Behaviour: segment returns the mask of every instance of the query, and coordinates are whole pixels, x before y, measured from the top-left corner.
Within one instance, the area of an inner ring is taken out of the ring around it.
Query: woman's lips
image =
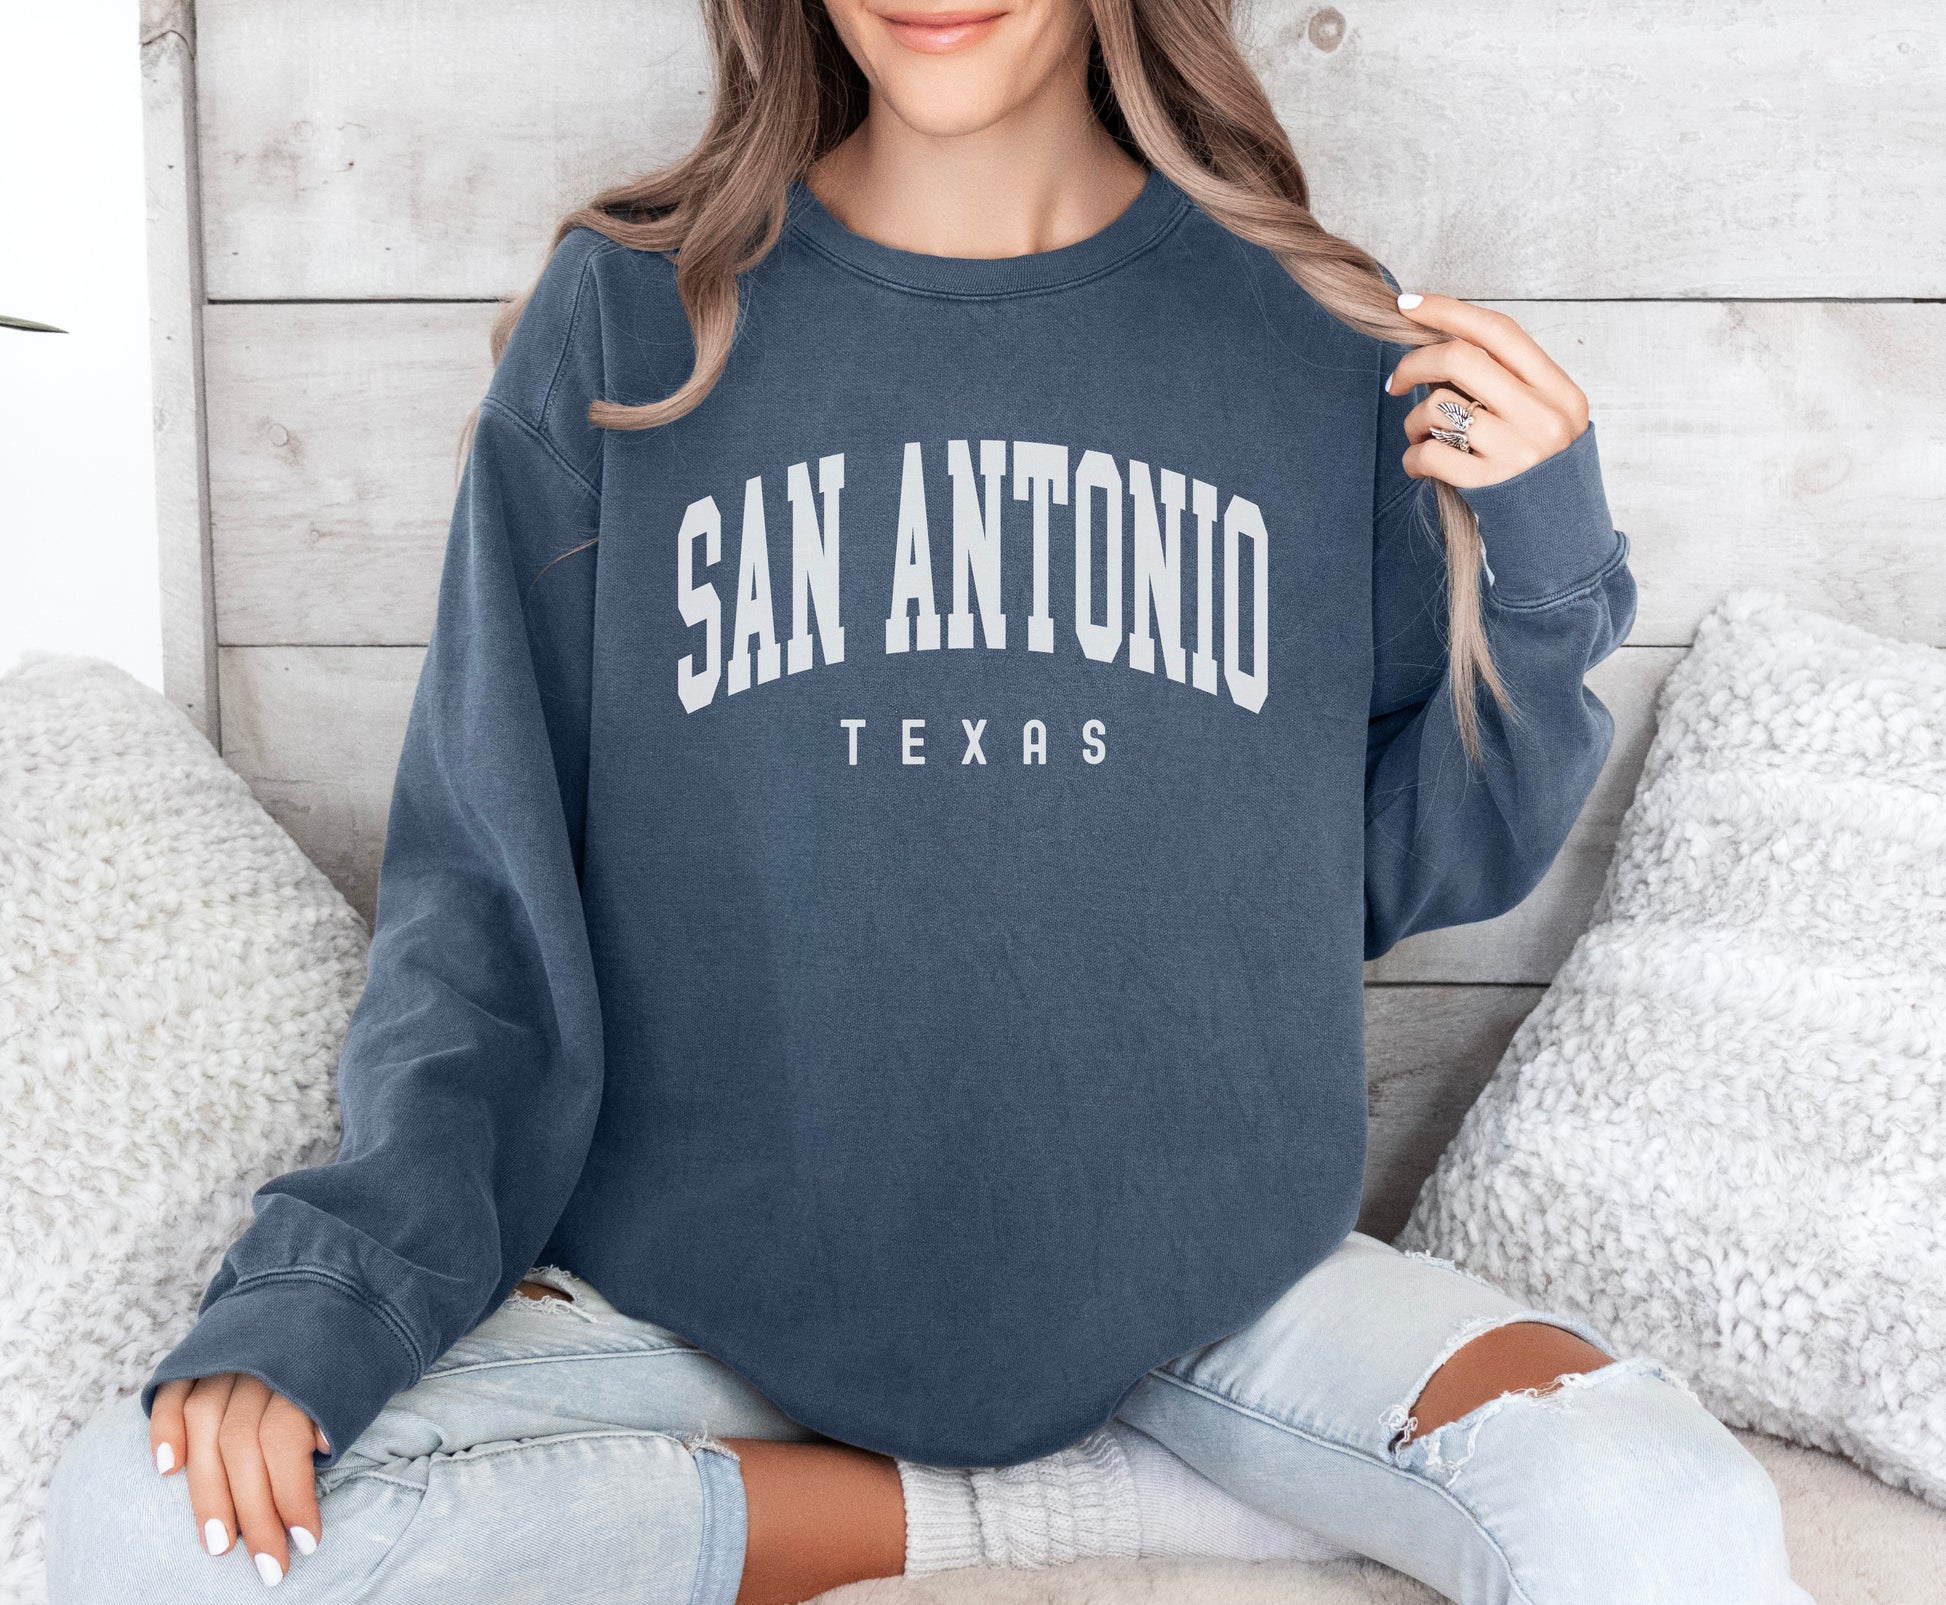
[[[927,53],[947,53],[984,38],[1000,20],[1003,12],[963,9],[947,11],[905,11],[880,14],[897,39],[908,48]]]

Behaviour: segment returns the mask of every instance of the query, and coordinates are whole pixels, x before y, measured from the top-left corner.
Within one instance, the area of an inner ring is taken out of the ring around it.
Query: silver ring
[[[1463,404],[1443,399],[1435,402],[1435,407],[1457,427],[1450,429],[1434,428],[1430,430],[1431,437],[1464,453],[1471,453],[1471,448],[1468,439],[1468,431],[1474,420],[1474,414]]]

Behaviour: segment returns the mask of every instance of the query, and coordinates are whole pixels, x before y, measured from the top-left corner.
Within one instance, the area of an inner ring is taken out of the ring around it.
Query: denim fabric
[[[1418,1578],[1465,1605],[1808,1605],[1788,1574],[1778,1498],[1763,1468],[1678,1380],[1646,1356],[1624,1356],[1540,1396],[1506,1395],[1398,1446],[1409,1406],[1438,1365],[1465,1340],[1511,1319],[1546,1319],[1601,1345],[1602,1333],[1578,1320],[1527,1308],[1470,1275],[1355,1232],[1249,1327],[1149,1372],[1117,1411],[1243,1500]],[[727,1367],[665,1329],[619,1315],[586,1281],[549,1271],[574,1303],[511,1298],[322,1473],[324,1542],[279,1587],[288,1602],[468,1600],[544,1605],[570,1597],[659,1605],[731,1605],[745,1545],[741,1481],[722,1437],[812,1438]],[[142,1410],[127,1399],[93,1422],[66,1452],[55,1481],[49,1528],[51,1605],[109,1605],[163,1599],[254,1600],[261,1586],[240,1548],[214,1559],[199,1550],[183,1479],[154,1473]]]
[[[1466,1605],[1810,1605],[1789,1576],[1779,1501],[1766,1471],[1678,1378],[1647,1356],[1623,1355],[1540,1396],[1504,1395],[1398,1447],[1410,1406],[1440,1363],[1467,1340],[1514,1319],[1544,1319],[1613,1352],[1598,1329],[1572,1317],[1531,1309],[1468,1273],[1355,1232],[1248,1328],[1149,1372],[1117,1412],[1245,1501],[1407,1573]]]
[[[742,1483],[724,1437],[810,1437],[722,1365],[665,1329],[621,1315],[588,1283],[552,1269],[535,1274],[574,1293],[573,1303],[513,1295],[414,1386],[393,1398],[370,1427],[318,1477],[323,1536],[311,1557],[294,1555],[279,1600],[414,1605],[473,1600],[492,1605],[595,1599],[642,1605],[733,1605],[746,1540]],[[264,1589],[242,1544],[214,1558],[200,1548],[184,1474],[161,1478],[149,1456],[148,1419],[134,1397],[106,1409],[70,1444],[57,1469],[48,1510],[48,1582],[52,1605],[260,1599]]]

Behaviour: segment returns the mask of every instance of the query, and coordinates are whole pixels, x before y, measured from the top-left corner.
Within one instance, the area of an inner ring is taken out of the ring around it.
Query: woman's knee
[[[1673,1598],[1708,1599],[1720,1605],[1792,1605],[1808,1598],[1790,1581],[1780,1500],[1765,1469],[1673,1374],[1639,1355],[1566,1377],[1551,1392],[1502,1394],[1394,1451],[1398,1463],[1450,1489],[1491,1529],[1523,1591],[1539,1605]]]
[[[117,1520],[116,1512],[128,1501],[152,1493],[161,1481],[149,1446],[149,1422],[136,1397],[118,1399],[98,1412],[66,1443],[56,1462],[48,1495],[48,1522],[63,1533],[82,1533]]]
[[[172,1517],[180,1522],[184,1543],[193,1543],[191,1516],[181,1477],[163,1478],[157,1471],[150,1449],[148,1417],[132,1395],[102,1408],[65,1446],[55,1464],[45,1511],[49,1595],[53,1605],[158,1596],[148,1590],[140,1568],[161,1551],[152,1539],[169,1529]]]
[[[1782,1545],[1782,1504],[1768,1473],[1732,1431],[1713,1415],[1678,1376],[1648,1358],[1638,1356],[1566,1381],[1566,1418],[1588,1420],[1584,1456],[1641,1491],[1650,1508],[1692,1510],[1726,1546],[1746,1546],[1754,1554]]]
[[[1590,1446],[1613,1470],[1596,1469],[1597,1491],[1616,1478],[1630,1489],[1629,1504],[1647,1542],[1665,1550],[1675,1576],[1694,1579],[1689,1597],[1772,1605],[1809,1600],[1791,1581],[1781,1498],[1767,1471],[1743,1443],[1698,1401],[1682,1381],[1650,1360],[1638,1357],[1619,1368],[1611,1397],[1601,1400],[1600,1372],[1590,1373],[1576,1390],[1605,1406],[1603,1427]]]

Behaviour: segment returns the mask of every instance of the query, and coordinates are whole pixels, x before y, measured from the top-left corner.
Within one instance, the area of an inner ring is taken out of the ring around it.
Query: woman
[[[1650,1358],[1604,1353],[1599,1331],[1354,1232],[1365,1137],[1360,964],[1413,931],[1490,917],[1520,901],[1552,861],[1608,751],[1613,721],[1582,679],[1628,632],[1636,598],[1581,391],[1514,321],[1447,296],[1416,295],[1309,216],[1301,172],[1217,5],[1188,0],[710,0],[720,86],[712,126],[689,157],[574,214],[511,330],[472,445],[391,813],[368,986],[343,1051],[340,1156],[267,1185],[183,1343],[65,1456],[51,1502],[54,1601],[230,1597],[259,1577],[308,1597],[789,1602],[856,1578],[1104,1554],[1373,1555],[1462,1601],[1803,1600],[1788,1576],[1775,1492],[1750,1455]]]

